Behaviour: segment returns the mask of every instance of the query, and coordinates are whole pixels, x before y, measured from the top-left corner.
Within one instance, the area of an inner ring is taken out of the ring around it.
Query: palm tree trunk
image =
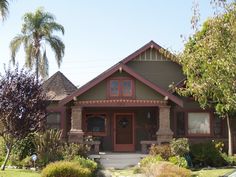
[[[228,133],[228,155],[231,155],[229,156],[233,155],[232,146],[232,136],[230,122],[230,118],[228,114],[226,114],[227,121]]]
[[[10,145],[10,147],[7,146],[7,152],[3,165],[1,166],[1,170],[4,171],[7,163],[10,156],[11,150],[12,149]]]
[[[35,65],[36,69],[36,79],[38,82],[39,74],[39,65],[38,67],[39,63],[39,60],[37,55],[36,57],[36,67]]]

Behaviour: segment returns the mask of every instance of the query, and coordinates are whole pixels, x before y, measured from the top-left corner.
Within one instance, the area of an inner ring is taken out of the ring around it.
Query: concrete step
[[[105,169],[112,168],[118,169],[122,169],[133,166],[137,165],[140,161],[140,160],[146,156],[145,154],[137,153],[101,153],[98,155],[92,157],[98,158],[101,164]]]

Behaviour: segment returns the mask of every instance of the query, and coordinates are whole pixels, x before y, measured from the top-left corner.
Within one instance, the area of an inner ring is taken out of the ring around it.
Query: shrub
[[[23,167],[28,167],[26,168],[30,167],[33,167],[33,162],[30,156],[27,156],[27,157],[23,159],[20,163]]]
[[[75,156],[73,160],[73,162],[74,162],[78,163],[81,167],[86,168],[88,168],[92,173],[95,172],[95,171],[97,168],[98,167],[96,162],[92,160],[83,158],[84,157]]]
[[[28,156],[30,156],[36,152],[36,148],[34,142],[34,134],[29,134],[28,136],[21,140],[17,142],[13,149],[13,150],[12,154],[13,153],[19,156],[19,160],[22,160]]]
[[[149,154],[152,155],[160,155],[164,160],[168,160],[169,157],[171,157],[171,150],[169,145],[152,145],[150,149],[150,150]]]
[[[0,137],[0,162],[2,163],[4,161],[6,154],[6,149],[4,141],[2,137]]]
[[[168,159],[169,161],[170,162],[181,167],[186,168],[188,167],[188,164],[185,158],[183,157],[177,156],[173,156]]]
[[[82,144],[70,143],[71,144],[66,144],[64,145],[63,156],[64,160],[71,160],[76,156],[88,157],[87,156],[89,149],[90,148],[86,145]]]
[[[62,143],[60,139],[61,135],[61,131],[55,130],[47,130],[44,132],[42,132],[35,134],[35,138],[34,141],[36,148],[36,152],[38,156],[38,160],[37,164],[41,166],[46,166],[48,163],[63,159],[63,148]]]
[[[226,165],[227,163],[221,155],[221,154],[215,146],[216,145],[212,142],[206,142],[208,143],[204,143],[194,144],[190,146],[190,154],[192,159],[193,165],[202,167],[205,166],[210,166],[217,167]]]
[[[146,167],[145,171],[145,175],[147,176],[160,177],[191,177],[191,171],[181,167],[179,167],[171,163],[167,162],[162,162],[158,163],[149,165],[151,166]]]
[[[90,177],[92,174],[90,170],[86,168],[81,167],[78,163],[74,162],[61,161],[57,162],[51,163],[44,168],[41,173],[41,177]]]
[[[229,156],[225,153],[221,153],[222,158],[226,161],[228,165],[235,166],[236,164],[236,157],[234,156]]]
[[[183,157],[187,154],[189,153],[189,143],[187,138],[180,138],[178,139],[174,139],[170,142],[171,152],[175,155],[177,155]]]
[[[160,163],[158,162],[163,161],[163,159],[160,155],[152,156],[148,155],[150,156],[147,156],[140,161],[140,165],[141,169],[143,167],[145,167],[153,163]]]

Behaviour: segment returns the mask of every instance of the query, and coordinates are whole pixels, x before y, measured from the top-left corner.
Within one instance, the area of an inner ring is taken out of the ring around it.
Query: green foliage
[[[191,177],[191,171],[187,169],[180,167],[168,162],[162,162],[158,163],[152,164],[147,167],[146,167],[145,171],[145,175],[147,176],[160,177]]]
[[[187,154],[189,153],[189,143],[187,138],[181,138],[177,139],[174,139],[170,142],[171,152],[175,155],[183,157]]]
[[[2,137],[0,137],[0,163],[3,162],[6,155],[6,150],[5,143]]]
[[[16,54],[20,48],[23,43],[26,56],[25,62],[25,66],[31,69],[34,67],[36,68],[36,76],[38,80],[38,73],[44,78],[48,75],[48,60],[46,52],[46,44],[50,46],[55,55],[56,61],[59,68],[62,61],[64,55],[65,45],[57,35],[53,34],[55,32],[64,34],[64,27],[56,22],[54,15],[48,12],[45,12],[43,8],[39,8],[33,13],[26,13],[23,18],[24,22],[22,26],[21,33],[14,37],[10,44],[11,58],[14,65]]]
[[[15,153],[14,154],[19,156],[19,160],[21,160],[27,157],[28,156],[30,156],[36,152],[36,148],[34,142],[34,134],[30,133],[32,134],[30,134],[26,137],[17,142],[12,151],[14,151],[11,153]]]
[[[59,162],[55,162],[48,165],[43,169],[41,173],[41,177],[90,177],[92,174],[90,170],[86,168],[81,167],[78,163],[74,162],[60,161]]]
[[[79,163],[81,167],[86,168],[87,168],[93,173],[95,172],[98,167],[96,162],[92,160],[77,156],[75,156],[73,160],[73,162],[75,162]]]
[[[168,161],[172,163],[181,167],[186,168],[188,167],[188,164],[185,158],[183,157],[177,156],[173,156],[169,158]]]
[[[74,159],[75,155],[76,156],[88,157],[87,156],[89,149],[89,147],[88,146],[83,144],[69,143],[70,144],[66,144],[64,145],[63,156],[64,160],[69,160],[67,161]]]
[[[169,160],[168,159],[171,155],[171,150],[169,145],[152,145],[150,149],[149,154],[154,156],[159,155],[165,160]]]
[[[214,143],[212,142],[206,142],[208,143],[204,143],[194,144],[190,146],[190,152],[192,159],[193,165],[202,167],[207,166],[218,167],[226,165],[228,163],[222,158],[221,154],[217,148],[216,148]]]
[[[230,156],[225,153],[221,153],[222,158],[226,161],[228,165],[235,166],[236,164],[236,157],[234,156]]]
[[[159,155],[154,156],[148,155],[150,156],[147,156],[140,161],[140,167],[142,168],[150,165],[151,164],[156,163],[160,163],[158,162],[163,161],[163,158]]]
[[[26,157],[22,160],[21,160],[20,164],[24,167],[30,168],[28,167],[33,167],[33,162],[31,156],[28,156]]]
[[[36,147],[36,152],[38,156],[37,164],[41,166],[46,166],[48,163],[63,159],[63,155],[62,151],[63,151],[61,139],[60,140],[61,135],[61,131],[57,130],[52,130],[52,129],[50,130],[46,130],[46,131],[35,134],[35,138],[34,143]]]

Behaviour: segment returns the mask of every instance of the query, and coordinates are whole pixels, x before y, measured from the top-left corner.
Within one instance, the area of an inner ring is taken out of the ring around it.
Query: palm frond
[[[3,21],[4,20],[5,20],[9,12],[8,10],[9,4],[7,0],[0,0],[0,15]]]
[[[35,59],[34,61],[35,56],[34,53],[35,53],[34,48],[32,43],[31,42],[28,46],[27,44],[27,47],[25,47],[26,58],[25,65],[26,67],[32,69],[35,63]]]
[[[50,37],[46,37],[45,39],[48,44],[49,42],[49,44],[55,55],[56,60],[59,68],[62,61],[62,59],[64,55],[65,46],[64,44],[58,36],[48,36]]]
[[[21,35],[17,35],[17,36],[13,38],[13,39],[10,43],[11,58],[11,60],[13,63],[14,65],[15,63],[15,59],[16,53],[19,49],[21,45],[24,41],[24,37],[26,36]]]

